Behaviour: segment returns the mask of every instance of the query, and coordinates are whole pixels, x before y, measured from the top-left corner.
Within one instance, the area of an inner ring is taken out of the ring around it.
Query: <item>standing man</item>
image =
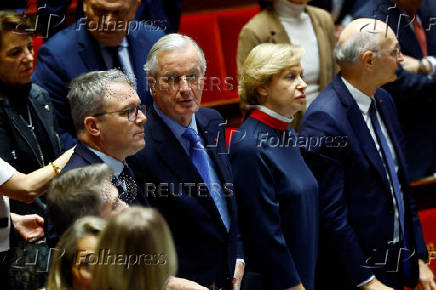
[[[36,68],[33,75],[34,81],[48,91],[56,111],[56,116],[59,122],[59,128],[63,145],[67,148],[71,147],[77,142],[68,104],[66,97],[68,84],[76,77],[86,72],[108,70],[114,68],[119,68],[129,76],[138,92],[142,103],[151,104],[151,97],[149,96],[143,66],[145,61],[144,56],[153,44],[163,33],[158,27],[150,26],[142,22],[133,21],[137,8],[140,4],[140,0],[84,0],[83,5],[85,17],[80,19],[73,25],[58,33],[51,38],[39,50]]]
[[[405,59],[398,68],[396,81],[383,87],[393,96],[398,109],[400,125],[404,133],[405,141],[405,154],[409,175],[412,181],[429,176],[436,172],[436,117],[435,113],[436,105],[436,99],[434,94],[436,87],[436,0],[380,0],[376,1],[368,1],[356,14],[357,18],[364,17],[373,18],[386,22],[396,34],[400,45],[401,51],[404,55]]]
[[[204,83],[203,77],[206,69],[206,63],[203,52],[195,41],[188,37],[178,34],[170,34],[161,38],[150,50],[145,67],[154,102],[153,107],[149,109],[146,127],[146,148],[137,153],[132,159],[131,165],[138,179],[144,186],[145,193],[152,206],[158,208],[168,223],[174,238],[179,260],[179,276],[196,282],[203,286],[219,289],[239,289],[244,267],[243,261],[237,259],[242,257],[242,246],[237,224],[236,207],[229,161],[226,153],[224,135],[224,122],[220,114],[212,109],[200,108],[201,99]]]
[[[418,282],[426,289],[436,289],[432,273],[427,266],[428,256],[415,206],[409,186],[402,145],[402,137],[392,96],[379,87],[395,80],[398,63],[403,60],[395,34],[384,22],[367,19],[359,19],[350,23],[341,34],[335,56],[342,71],[313,103],[303,119],[300,138],[308,140],[305,146],[306,160],[319,182],[320,194],[320,243],[317,284],[319,289],[333,288],[338,289],[401,289],[405,286],[415,287]]]

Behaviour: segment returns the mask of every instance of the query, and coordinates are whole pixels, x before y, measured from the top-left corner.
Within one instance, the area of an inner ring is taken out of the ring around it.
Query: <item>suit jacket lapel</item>
[[[90,34],[86,29],[79,29],[76,34],[78,39],[79,53],[84,65],[86,66],[89,71],[102,70],[106,70],[106,66],[99,50],[100,48],[97,42]]]
[[[157,114],[153,107],[151,107],[148,114],[149,122],[153,123],[153,127],[148,127],[152,139],[159,144],[157,147],[159,156],[168,169],[173,173],[177,181],[186,184],[194,183],[196,186],[204,182],[183,148],[171,131]],[[207,211],[214,220],[222,226],[223,230],[226,230],[214,202],[209,193],[207,198],[198,194],[196,187],[193,190],[194,194],[193,195],[204,207],[208,209]]]
[[[398,161],[399,169],[399,173],[401,173],[401,176],[406,176],[405,166],[406,162],[404,157],[403,152],[400,146],[400,141],[399,143],[398,136],[393,132],[395,132],[392,126],[392,123],[390,119],[391,114],[389,113],[384,101],[376,94],[377,108],[380,115],[387,129],[390,138],[394,148]]]
[[[268,23],[269,27],[271,36],[271,43],[292,43],[287,34],[283,26],[280,21],[276,12],[272,12],[273,17],[269,20],[272,20]]]
[[[225,136],[220,136],[221,132],[219,129],[220,124],[215,122],[211,122],[206,118],[199,112],[196,115],[197,124],[200,132],[202,133],[202,136],[206,143],[206,148],[209,155],[214,163],[216,172],[222,183],[222,185],[233,178],[229,174],[230,170],[227,166],[226,157],[226,150],[221,143],[225,141]],[[229,214],[232,210],[232,204],[228,198],[226,198],[226,202],[228,207]],[[223,189],[223,195],[224,193],[224,187]]]
[[[143,40],[136,38],[131,34],[135,32],[130,32],[130,34],[126,36],[129,43],[129,53],[130,59],[134,72],[136,79],[137,91],[144,104],[145,98],[146,93],[147,95],[148,89],[146,81],[146,75],[143,67],[144,61],[140,61],[145,59],[144,50],[145,46],[136,43]]]
[[[33,88],[32,89],[30,97],[29,95],[29,100],[31,105],[36,113],[37,116],[39,120],[43,126],[49,138],[53,148],[55,156],[59,153],[58,150],[58,145],[55,136],[52,136],[54,135],[50,133],[49,127],[50,127],[49,121],[53,121],[53,119],[49,116],[50,112],[49,113],[50,108],[48,104],[44,105],[39,103],[35,101],[32,94]]]
[[[345,85],[340,78],[340,76],[337,76],[333,83],[338,95],[342,102],[348,109],[347,115],[356,137],[359,141],[359,144],[370,163],[378,173],[379,176],[382,182],[386,187],[388,191],[386,192],[390,192],[390,188],[389,183],[387,177],[387,173],[380,157],[380,155],[376,148],[375,142],[374,141],[367,126],[364,121],[363,116],[357,104],[351,94],[348,90]]]

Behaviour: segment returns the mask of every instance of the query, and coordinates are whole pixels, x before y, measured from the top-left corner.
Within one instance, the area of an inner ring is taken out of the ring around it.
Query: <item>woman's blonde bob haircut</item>
[[[96,249],[96,253],[110,250],[111,255],[120,256],[122,259],[115,259],[113,263],[99,263],[93,267],[92,280],[92,289],[96,289],[103,290],[107,289],[128,290],[156,290],[165,289],[165,284],[168,278],[175,275],[177,262],[175,247],[167,223],[158,211],[148,208],[133,207],[125,210],[110,220],[101,235]],[[123,263],[123,257],[129,259],[128,263]]]
[[[245,60],[239,73],[238,91],[240,98],[240,106],[243,111],[247,110],[249,105],[260,105],[260,97],[257,92],[257,90],[260,86],[268,84],[271,80],[273,75],[280,73],[284,69],[300,64],[301,57],[304,51],[303,48],[289,44],[284,44],[262,43],[253,48]]]
[[[88,216],[77,220],[72,226],[67,229],[60,239],[56,246],[56,250],[52,259],[50,269],[48,281],[48,290],[63,290],[72,289],[72,266],[77,256],[77,240],[82,237],[87,236],[97,236],[104,228],[107,222],[101,218]]]

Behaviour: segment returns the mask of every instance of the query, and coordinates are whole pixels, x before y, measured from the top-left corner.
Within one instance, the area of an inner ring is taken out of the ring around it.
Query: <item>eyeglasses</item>
[[[115,111],[105,112],[98,113],[94,115],[94,117],[98,117],[106,114],[117,113],[122,113],[127,114],[127,117],[128,121],[133,122],[135,122],[137,118],[138,114],[138,111],[141,111],[145,116],[146,112],[146,105],[137,105],[139,106],[131,107],[130,107],[124,110]]]

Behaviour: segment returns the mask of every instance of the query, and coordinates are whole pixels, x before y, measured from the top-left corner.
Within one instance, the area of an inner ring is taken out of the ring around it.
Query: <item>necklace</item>
[[[36,128],[33,125],[31,114],[29,107],[30,106],[27,106],[27,110],[29,123],[28,122],[27,127],[33,131]]]

